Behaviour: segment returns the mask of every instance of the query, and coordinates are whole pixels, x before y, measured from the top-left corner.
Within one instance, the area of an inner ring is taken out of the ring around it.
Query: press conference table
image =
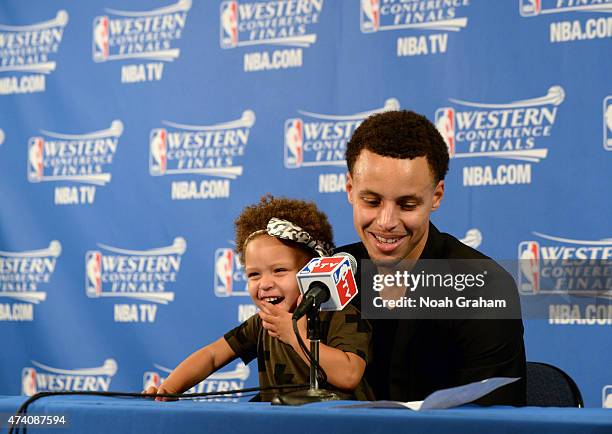
[[[192,401],[158,402],[143,399],[78,396],[52,396],[36,401],[28,409],[28,414],[64,414],[69,426],[54,428],[28,428],[28,433],[231,433],[243,434],[268,433],[274,434],[315,433],[354,434],[360,432],[371,434],[420,433],[451,433],[455,434],[472,433],[555,433],[612,433],[612,410],[595,408],[580,409],[568,408],[526,408],[465,406],[453,409],[416,412],[405,409],[339,408],[355,402],[317,403],[299,407],[284,407],[272,406],[266,403],[228,402],[196,402]],[[10,413],[14,413],[26,398],[22,396],[0,396],[0,413],[4,418]],[[6,423],[0,432],[7,432]]]

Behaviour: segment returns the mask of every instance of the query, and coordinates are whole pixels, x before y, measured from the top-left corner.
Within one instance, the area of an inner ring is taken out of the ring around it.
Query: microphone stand
[[[272,405],[302,405],[308,403],[338,400],[346,400],[351,398],[347,395],[344,395],[320,388],[317,376],[317,371],[314,363],[310,363],[310,386],[308,390],[300,390],[279,395],[272,400]],[[321,337],[319,313],[319,308],[309,310],[307,317],[307,336],[310,341],[310,350],[312,357],[318,364],[319,360],[319,345]]]

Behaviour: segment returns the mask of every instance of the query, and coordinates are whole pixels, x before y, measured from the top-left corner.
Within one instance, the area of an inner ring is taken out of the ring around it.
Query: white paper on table
[[[520,377],[515,378],[503,377],[495,377],[452,388],[443,389],[432,393],[423,401],[402,402],[394,401],[375,401],[356,405],[342,406],[345,408],[407,408],[416,411],[432,409],[444,409],[467,404],[476,400],[501,387],[519,380]]]

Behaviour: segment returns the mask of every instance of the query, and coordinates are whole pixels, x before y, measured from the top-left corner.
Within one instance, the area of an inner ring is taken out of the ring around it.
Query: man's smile
[[[368,231],[368,233],[375,244],[380,251],[386,252],[390,252],[396,249],[408,235],[404,234],[383,234],[371,232]]]

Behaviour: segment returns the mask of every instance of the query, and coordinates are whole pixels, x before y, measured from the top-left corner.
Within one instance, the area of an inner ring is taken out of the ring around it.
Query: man
[[[463,244],[449,234],[441,233],[430,222],[430,213],[440,207],[444,194],[444,177],[448,170],[448,151],[445,143],[433,124],[423,116],[409,111],[392,111],[374,115],[367,119],[357,128],[347,146],[346,158],[349,172],[346,186],[348,199],[353,207],[354,226],[362,242],[338,248],[360,259],[371,259],[379,270],[395,267],[400,261],[423,259],[490,259],[479,252]],[[519,381],[501,388],[480,399],[478,403],[492,405],[525,405],[525,358],[522,321],[517,319],[371,319],[373,330],[373,358],[365,374],[377,398],[405,401],[421,400],[436,390],[457,386],[492,377],[522,377]],[[396,299],[404,295],[405,287],[396,287],[381,296]],[[504,285],[509,285],[514,297],[517,289],[507,273],[500,271]],[[372,288],[359,286],[363,294],[372,293]]]

